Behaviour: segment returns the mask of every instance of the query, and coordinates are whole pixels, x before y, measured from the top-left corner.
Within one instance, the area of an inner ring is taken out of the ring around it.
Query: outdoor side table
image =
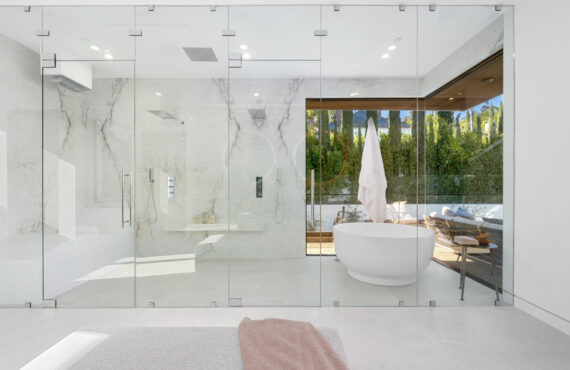
[[[496,300],[498,303],[499,299],[498,286],[496,272],[496,268],[494,252],[498,247],[495,243],[491,243],[488,245],[481,245],[477,246],[471,245],[462,245],[453,241],[452,244],[456,246],[461,247],[461,268],[460,279],[461,299],[463,302],[464,298],[465,282],[466,268],[467,252],[468,248],[474,248],[489,249],[490,253],[491,264],[496,296]]]

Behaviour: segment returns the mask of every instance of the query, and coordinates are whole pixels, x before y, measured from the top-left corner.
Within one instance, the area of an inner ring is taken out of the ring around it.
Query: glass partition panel
[[[322,232],[333,232],[334,255],[322,255],[322,306],[387,306],[416,304],[416,168],[416,145],[411,116],[417,105],[416,7],[406,7],[404,12],[393,6],[341,6],[337,12],[333,6],[322,6],[322,28],[328,30],[328,36],[322,38],[322,94],[321,109],[327,112],[324,129],[329,131],[327,139],[323,144],[322,184]],[[360,189],[360,184],[365,184],[366,188]]]
[[[431,262],[425,269],[419,259],[419,305],[427,305],[432,301],[441,306],[466,305],[493,305],[502,289],[503,244],[503,156],[505,103],[503,93],[503,57],[505,45],[504,28],[504,13],[487,6],[438,6],[435,11],[429,11],[428,7],[418,7],[418,65],[421,102],[418,112],[418,128],[422,126],[421,149],[419,155],[421,214],[425,227],[435,233],[435,245]],[[420,234],[420,249],[423,242]]]
[[[45,299],[55,299],[59,307],[132,307],[134,295],[134,270],[133,251],[134,245],[133,172],[134,96],[134,62],[58,61],[55,68],[43,68],[43,127],[44,271]],[[92,77],[80,81],[65,73],[70,70],[92,71]]]
[[[25,12],[23,7],[0,7],[0,56],[3,64],[0,70],[0,306],[23,306],[26,301],[36,305],[42,302],[42,248],[41,239],[42,226],[41,189],[42,142],[41,133],[41,87],[40,52],[41,40],[34,35],[41,23],[41,9],[34,7]]]
[[[228,191],[228,100],[227,40],[221,33],[227,26],[227,7],[216,7],[214,12],[208,7],[157,7],[151,12],[147,7],[137,7],[137,28],[143,31],[143,36],[137,38],[136,118],[137,122],[136,139],[137,269],[137,306],[178,307],[206,307],[211,305],[222,306],[227,305],[228,273],[227,259],[229,242]]]
[[[306,98],[320,96],[320,66],[318,61],[243,61],[241,68],[230,68],[229,98],[230,104],[229,150],[230,168],[229,174],[231,242],[230,257],[230,298],[245,305],[277,305],[318,306],[320,285],[320,257],[306,254],[306,197],[305,192],[307,185],[305,162]]]
[[[314,33],[319,27],[319,14],[320,10],[318,6],[237,6],[230,8],[229,29],[235,31],[235,37],[230,37],[230,52],[241,52],[244,60],[320,60],[319,37],[314,37]]]
[[[43,39],[43,52],[48,53],[56,53],[58,60],[134,60],[134,37],[129,36],[129,30],[134,29],[134,8],[127,6],[56,6],[43,8],[43,18],[41,31],[46,35]]]

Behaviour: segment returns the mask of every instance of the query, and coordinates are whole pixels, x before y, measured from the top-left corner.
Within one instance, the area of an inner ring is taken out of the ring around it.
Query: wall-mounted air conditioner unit
[[[67,61],[63,62],[56,62],[56,68],[43,68],[44,75],[50,76],[53,82],[60,85],[65,88],[76,92],[80,92],[92,89],[92,65],[86,62]]]

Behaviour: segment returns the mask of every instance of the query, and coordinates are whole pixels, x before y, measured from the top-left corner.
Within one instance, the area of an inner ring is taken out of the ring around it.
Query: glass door
[[[65,6],[43,8],[41,29],[38,33],[42,41],[43,149],[43,247],[44,300],[61,307],[132,307],[134,300],[134,194],[133,161],[134,115],[134,38],[128,34],[134,23],[133,7],[84,7]]]
[[[168,7],[156,6],[152,12],[146,7],[136,7],[137,28],[143,33],[137,40],[136,114],[137,118],[136,143],[136,216],[137,224],[136,247],[137,272],[136,285],[138,307],[198,307],[223,306],[227,304],[228,269],[227,265],[228,235],[228,167],[227,146],[228,130],[227,83],[227,39],[221,34],[227,26],[227,7]]]
[[[133,151],[134,115],[133,62],[56,61],[55,67],[43,67],[43,142],[44,256],[44,300],[56,300],[58,307],[128,307],[133,305],[134,289],[134,264],[133,257],[134,235]]]
[[[322,306],[415,306],[417,302],[416,243],[417,208],[416,185],[416,145],[412,131],[412,115],[417,103],[417,19],[416,7],[408,6],[402,11],[396,6],[322,6],[322,27],[329,32],[322,40],[322,92],[321,107],[330,133],[327,141],[322,143],[324,153],[322,168],[322,233],[332,233],[334,253],[322,256]]]
[[[310,178],[306,171],[305,136],[307,126],[306,103],[308,98],[320,98],[320,39],[313,34],[319,27],[319,7],[274,6],[264,7],[230,7],[229,28],[236,34],[229,39],[229,87],[228,91],[229,111],[229,188],[230,276],[229,305],[319,306],[320,302],[320,250],[314,255],[307,255],[307,200],[306,191]]]

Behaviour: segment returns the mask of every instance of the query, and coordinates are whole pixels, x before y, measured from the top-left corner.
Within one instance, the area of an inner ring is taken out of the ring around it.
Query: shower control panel
[[[263,188],[262,181],[262,177],[258,176],[257,178],[256,176],[256,197],[258,198],[262,198],[263,194]]]

